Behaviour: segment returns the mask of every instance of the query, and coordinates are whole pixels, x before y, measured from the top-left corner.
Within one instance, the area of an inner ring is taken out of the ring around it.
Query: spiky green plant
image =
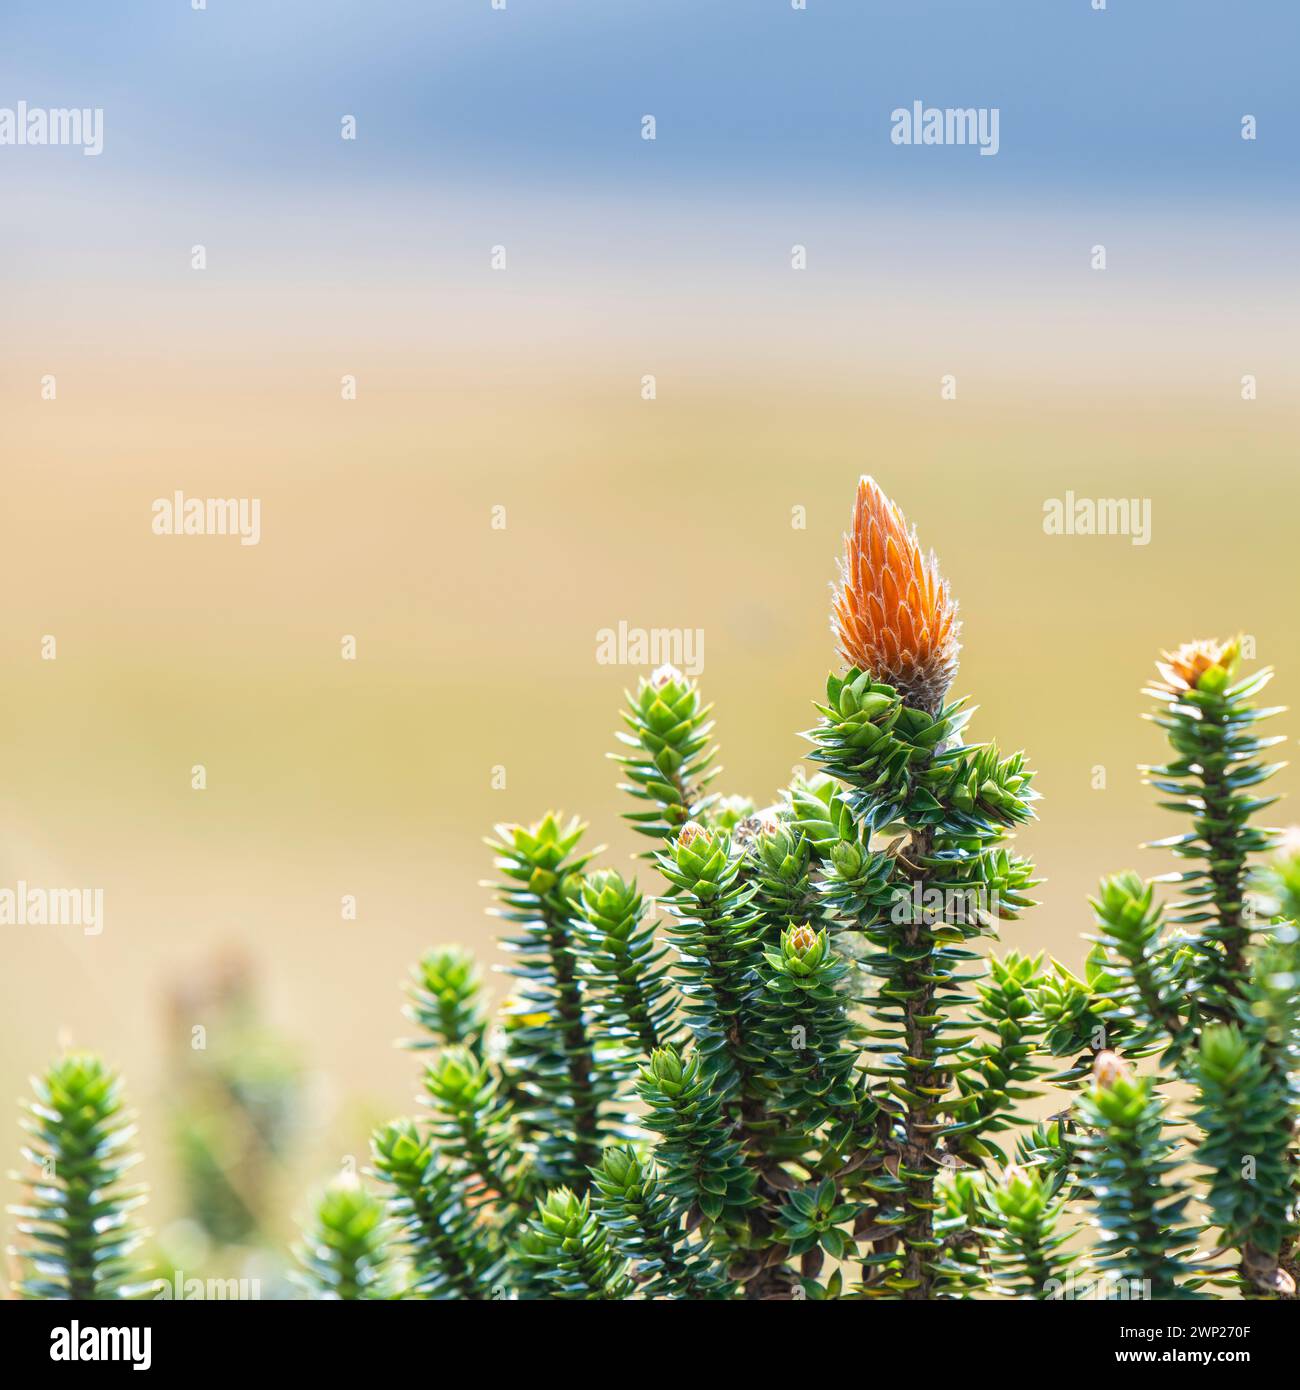
[[[657,1172],[653,1161],[643,1157],[632,1144],[608,1146],[593,1173],[596,1213],[616,1249],[627,1261],[642,1295],[649,1298],[714,1300],[729,1297],[734,1287],[702,1241],[687,1232],[684,1221],[686,1202],[670,1193]]]
[[[1179,1166],[1175,1139],[1168,1130],[1163,1103],[1149,1077],[1137,1077],[1114,1053],[1101,1053],[1094,1068],[1095,1083],[1079,1097],[1078,1106],[1082,1129],[1075,1139],[1081,1155],[1082,1181],[1093,1199],[1100,1238],[1092,1267],[1123,1290],[1120,1296],[1175,1300],[1196,1297],[1191,1287],[1192,1266],[1188,1259],[1195,1246],[1196,1232],[1187,1219],[1190,1190],[1173,1176]]]
[[[713,799],[706,790],[719,771],[713,766],[717,750],[711,745],[711,707],[703,703],[697,683],[667,665],[639,681],[635,695],[628,693],[623,718],[629,731],[616,736],[629,751],[613,755],[629,780],[621,788],[649,808],[625,815],[639,833],[659,840],[676,834],[690,819],[702,819]]]
[[[970,707],[949,695],[958,659],[956,606],[947,583],[895,505],[863,478],[832,609],[845,671],[830,676],[810,739],[818,770],[763,805],[744,795],[715,796],[711,714],[696,681],[663,667],[629,695],[622,767],[666,890],[655,908],[631,880],[581,847],[585,826],[551,812],[532,825],[500,825],[493,846],[516,993],[489,1027],[474,961],[458,950],[425,954],[408,989],[407,1015],[422,1031],[424,1116],[386,1124],[373,1137],[373,1169],[386,1201],[351,1179],[326,1191],[300,1256],[313,1297],[599,1301],[631,1299],[902,1300],[1086,1297],[1114,1287],[1156,1298],[1295,1298],[1298,1258],[1296,1117],[1300,1107],[1300,843],[1254,825],[1269,775],[1254,700],[1264,676],[1240,676],[1238,643],[1193,643],[1162,662],[1158,717],[1173,753],[1148,776],[1192,828],[1167,843],[1179,858],[1178,897],[1130,872],[1102,880],[1085,958],[1076,968],[992,943],[1033,906],[1034,866],[1012,844],[1036,802],[1025,758],[970,739]],[[97,1276],[118,1288],[127,1251],[109,1208]],[[55,1235],[68,1215],[53,1187],[39,1198]],[[40,1118],[65,1143],[72,1117],[47,1104]]]
[[[389,1228],[383,1202],[353,1174],[342,1174],[331,1182],[322,1193],[296,1252],[300,1268],[298,1279],[311,1299],[351,1301],[388,1299],[395,1296],[390,1276]]]
[[[422,1029],[423,1036],[405,1042],[405,1046],[419,1051],[459,1044],[479,1052],[486,1024],[480,975],[473,955],[459,948],[451,947],[427,951],[411,971],[405,1015]]]
[[[496,1263],[487,1232],[479,1227],[464,1183],[443,1166],[429,1139],[421,1134],[414,1120],[400,1118],[381,1127],[371,1137],[372,1158],[376,1176],[389,1187],[388,1214],[412,1266],[412,1276],[407,1285],[407,1296],[436,1300],[479,1300],[491,1297]]]
[[[1252,858],[1271,846],[1275,834],[1251,824],[1252,817],[1277,799],[1257,791],[1282,765],[1262,763],[1259,755],[1283,740],[1281,736],[1262,737],[1254,726],[1279,710],[1255,708],[1252,700],[1269,682],[1272,672],[1266,668],[1239,679],[1240,642],[1190,642],[1158,663],[1161,679],[1152,683],[1149,692],[1158,704],[1152,720],[1165,731],[1174,755],[1168,762],[1147,769],[1151,785],[1172,799],[1164,805],[1191,818],[1191,829],[1160,842],[1191,865],[1178,875],[1185,899],[1178,909],[1178,921],[1193,929],[1197,955],[1196,977],[1201,987],[1197,1011],[1215,1016],[1231,1016],[1231,1000],[1242,977],[1251,934],[1245,907]]]
[[[1065,1218],[1066,1199],[1055,1190],[1049,1172],[1039,1168],[1026,1168],[1009,1166],[987,1196],[991,1221],[996,1233],[994,1250],[990,1262],[997,1291],[1005,1296],[1022,1299],[1044,1300],[1060,1297],[1065,1289],[1074,1257],[1065,1247],[1072,1231]]]
[[[607,1233],[592,1211],[589,1194],[580,1197],[563,1186],[542,1197],[528,1226],[532,1241],[526,1256],[534,1266],[535,1274],[551,1298],[563,1301],[604,1301],[625,1299],[634,1288],[624,1263],[611,1248]]]
[[[1199,1084],[1198,1108],[1195,1117],[1205,1136],[1197,1151],[1197,1158],[1207,1169],[1208,1203],[1223,1246],[1239,1252],[1239,1275],[1246,1289],[1287,1296],[1295,1293],[1294,1277],[1280,1266],[1287,1238],[1294,1228],[1294,1208],[1297,1196],[1292,1146],[1295,1117],[1294,1095],[1286,1077],[1270,1064],[1262,1040],[1253,1041],[1235,1023],[1208,1026],[1201,1034],[1194,1073]]]
[[[533,827],[499,825],[493,847],[497,866],[505,881],[498,890],[498,915],[513,925],[514,933],[502,942],[515,959],[509,971],[521,981],[516,1010],[520,1024],[508,1032],[508,1060],[520,1080],[528,1123],[537,1134],[536,1164],[540,1179],[586,1189],[590,1167],[598,1161],[604,1140],[620,1132],[606,1105],[616,1095],[616,1049],[600,1050],[590,989],[580,970],[577,925],[583,872],[591,857],[577,850],[586,826],[549,815]]]
[[[42,1299],[107,1300],[133,1297],[142,1292],[141,1271],[133,1259],[143,1236],[132,1227],[130,1213],[145,1201],[144,1186],[124,1184],[123,1178],[140,1159],[131,1146],[136,1131],[125,1108],[120,1077],[92,1052],[67,1052],[32,1081],[34,1099],[24,1103],[21,1123],[29,1138],[21,1153],[34,1171],[23,1176],[27,1191],[26,1202],[10,1208],[23,1243],[18,1252],[26,1271],[16,1286],[22,1297]]]

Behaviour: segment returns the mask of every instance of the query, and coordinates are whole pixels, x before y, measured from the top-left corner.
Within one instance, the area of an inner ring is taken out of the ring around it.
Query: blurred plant
[[[296,1251],[300,1266],[299,1281],[310,1298],[347,1301],[386,1299],[394,1296],[390,1275],[388,1242],[390,1235],[383,1202],[363,1186],[357,1176],[344,1173],[327,1186],[316,1205],[312,1221]]]
[[[192,973],[173,990],[169,1003],[169,1055],[173,1064],[167,1095],[185,1199],[186,1215],[216,1247],[260,1244],[277,1236],[279,1192],[277,1180],[303,1124],[303,1079],[301,1067],[283,1040],[266,1028],[259,1017],[251,969],[242,954],[228,952],[214,959],[205,971]]]

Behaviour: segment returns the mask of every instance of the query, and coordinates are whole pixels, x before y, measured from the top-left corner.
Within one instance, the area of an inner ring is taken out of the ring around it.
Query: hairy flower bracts
[[[530,1240],[521,1248],[544,1292],[542,1297],[562,1301],[599,1301],[622,1300],[631,1296],[634,1286],[623,1259],[611,1248],[606,1233],[591,1208],[590,1193],[580,1197],[567,1187],[559,1187],[538,1200],[536,1213],[529,1222]]]
[[[757,1005],[761,1018],[758,1034],[764,1059],[763,1074],[776,1093],[769,1107],[800,1124],[814,1128],[834,1116],[850,1110],[857,1102],[852,1078],[858,1051],[847,1044],[851,1029],[844,986],[850,968],[834,951],[827,930],[803,925],[786,928],[777,946],[764,952],[763,989]]]
[[[593,1174],[594,1208],[613,1245],[626,1260],[641,1293],[651,1299],[719,1299],[732,1297],[734,1286],[703,1245],[686,1232],[683,1220],[688,1204],[670,1194],[657,1173],[654,1161],[641,1156],[631,1144],[608,1147]]]
[[[755,888],[743,882],[743,859],[732,851],[731,837],[724,831],[708,832],[692,821],[658,858],[662,873],[677,892],[663,904],[670,916],[667,930],[679,956],[672,972],[680,990],[684,1017],[702,1062],[714,1084],[729,1097],[749,1095],[760,1060],[749,1032],[762,926],[752,904]]]
[[[546,1182],[562,1182],[581,1192],[587,1185],[590,1167],[598,1161],[604,1135],[616,1131],[602,1111],[617,1089],[617,1048],[599,1056],[596,1045],[592,1009],[580,971],[575,927],[582,872],[590,857],[576,851],[585,827],[576,818],[564,824],[552,813],[533,826],[498,826],[498,841],[489,841],[506,881],[498,890],[498,915],[515,925],[516,933],[501,944],[516,957],[508,972],[520,979],[517,1026],[507,1030],[507,1064],[526,1103],[524,1117],[535,1142],[537,1175]]]
[[[1039,1168],[1011,1165],[1005,1169],[1000,1182],[992,1185],[988,1196],[989,1222],[995,1233],[990,1263],[996,1291],[1006,1297],[1039,1300],[1061,1297],[1075,1256],[1064,1248],[1071,1232],[1062,1222],[1067,1200],[1055,1190],[1048,1174]]]
[[[345,1174],[334,1180],[319,1199],[311,1226],[296,1252],[301,1268],[299,1280],[313,1298],[326,1300],[386,1300],[395,1296],[391,1283],[387,1239],[389,1234],[383,1203],[354,1176]]]
[[[388,1215],[411,1265],[412,1274],[403,1296],[434,1300],[480,1300],[490,1298],[495,1261],[485,1232],[478,1225],[462,1183],[444,1167],[430,1142],[421,1136],[414,1121],[400,1118],[377,1129],[370,1140],[375,1174],[389,1188]]]
[[[1186,1186],[1172,1176],[1179,1166],[1175,1141],[1167,1132],[1162,1103],[1150,1078],[1135,1077],[1130,1066],[1112,1052],[1102,1052],[1095,1061],[1093,1085],[1079,1096],[1076,1107],[1080,1131],[1071,1137],[1080,1153],[1082,1183],[1091,1196],[1099,1236],[1091,1264],[1111,1289],[1110,1296],[1167,1300],[1195,1297],[1186,1282],[1192,1271],[1186,1259],[1195,1242],[1195,1232],[1184,1224],[1190,1196]]]
[[[679,1030],[673,1018],[676,1001],[668,976],[668,947],[657,940],[653,921],[647,920],[644,899],[635,886],[613,871],[598,871],[587,876],[581,888],[581,906],[589,981],[596,998],[603,1033],[621,1042],[629,1053],[637,1050],[646,1055],[673,1039]]]
[[[1252,701],[1268,682],[1272,672],[1266,668],[1239,680],[1239,642],[1188,643],[1156,664],[1161,677],[1146,691],[1160,703],[1151,719],[1164,730],[1175,754],[1168,763],[1146,769],[1149,783],[1172,799],[1162,805],[1191,816],[1191,830],[1157,843],[1191,864],[1178,877],[1186,899],[1178,908],[1178,921],[1193,930],[1199,955],[1197,978],[1204,987],[1204,1008],[1213,1017],[1228,1018],[1250,939],[1250,919],[1244,907],[1251,857],[1270,848],[1276,833],[1252,826],[1249,818],[1277,800],[1255,792],[1282,764],[1264,764],[1257,755],[1284,740],[1257,734],[1255,724],[1280,710],[1254,708]]]
[[[20,1253],[27,1271],[16,1287],[22,1297],[43,1299],[108,1300],[135,1297],[143,1288],[132,1283],[141,1273],[131,1260],[142,1239],[130,1225],[130,1213],[146,1199],[144,1187],[123,1185],[123,1177],[139,1160],[130,1147],[135,1131],[124,1108],[120,1077],[92,1053],[72,1052],[55,1061],[40,1078],[32,1080],[36,1100],[24,1102],[21,1123],[29,1138],[21,1152],[39,1174],[26,1180],[26,1203],[10,1208],[25,1244]]]
[[[629,780],[619,786],[650,808],[625,814],[638,832],[659,840],[673,836],[690,820],[703,818],[713,801],[706,788],[720,770],[712,766],[717,751],[711,741],[711,707],[703,703],[697,683],[666,665],[639,682],[635,695],[628,693],[623,718],[629,731],[616,736],[630,751],[613,755]]]
[[[465,1184],[472,1205],[487,1204],[510,1220],[518,1216],[518,1208],[529,1190],[532,1176],[517,1165],[510,1109],[500,1095],[500,1076],[468,1048],[448,1048],[427,1068],[424,1079],[425,1101],[432,1111],[431,1130],[441,1156],[448,1161]]]
[[[860,478],[851,530],[846,537],[840,584],[833,601],[833,626],[845,661],[896,687],[913,707],[930,712],[937,708],[955,673],[959,651],[957,609],[933,553],[925,554],[902,513],[870,477]]]
[[[644,1124],[661,1138],[656,1151],[666,1191],[695,1209],[687,1215],[701,1217],[725,1227],[743,1225],[749,1209],[757,1203],[755,1171],[745,1162],[735,1126],[723,1110],[722,1096],[710,1088],[707,1074],[697,1051],[683,1056],[671,1047],[657,1050],[640,1073],[637,1090],[646,1107]]]
[[[406,1041],[403,1045],[413,1050],[425,1050],[444,1046],[465,1045],[480,1051],[486,1024],[480,975],[472,954],[455,947],[427,951],[412,969],[404,1015],[423,1029],[427,1036]]]
[[[1287,1238],[1294,1228],[1295,1167],[1290,1150],[1293,1127],[1293,1094],[1286,1078],[1267,1062],[1261,1042],[1249,1039],[1241,1028],[1232,1024],[1208,1026],[1201,1035],[1194,1073],[1199,1086],[1199,1103],[1195,1119],[1206,1135],[1196,1154],[1208,1171],[1208,1200],[1213,1224],[1221,1230],[1221,1246],[1240,1251],[1239,1277],[1246,1289],[1258,1295],[1296,1296],[1296,1281],[1280,1264]]]

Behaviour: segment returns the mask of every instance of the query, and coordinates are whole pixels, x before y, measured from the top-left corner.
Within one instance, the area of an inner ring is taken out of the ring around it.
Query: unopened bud
[[[1093,1080],[1102,1089],[1111,1089],[1119,1080],[1129,1081],[1133,1075],[1132,1069],[1128,1062],[1113,1051],[1104,1051],[1096,1055],[1093,1066]]]
[[[805,954],[815,946],[817,941],[817,933],[807,924],[792,928],[789,938],[790,947],[801,956]]]
[[[650,684],[654,689],[659,690],[670,684],[681,684],[685,681],[681,672],[670,664],[664,664],[655,670],[650,677]]]
[[[687,848],[698,838],[707,833],[699,823],[692,820],[687,822],[682,828],[678,836],[678,843],[680,847]]]

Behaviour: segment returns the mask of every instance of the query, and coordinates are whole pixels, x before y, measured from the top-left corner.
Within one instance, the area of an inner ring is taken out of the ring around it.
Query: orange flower
[[[1175,652],[1163,652],[1163,659],[1156,662],[1166,689],[1174,693],[1197,689],[1203,677],[1217,666],[1229,677],[1237,664],[1239,653],[1239,642],[1235,639],[1223,643],[1215,639],[1201,639],[1181,645]]]
[[[841,568],[842,581],[833,599],[833,624],[843,659],[879,680],[896,687],[908,703],[932,713],[937,710],[955,674],[959,652],[957,606],[932,554],[924,552],[898,506],[887,498],[872,478],[864,475],[859,484],[851,533],[846,538],[846,553]]]

